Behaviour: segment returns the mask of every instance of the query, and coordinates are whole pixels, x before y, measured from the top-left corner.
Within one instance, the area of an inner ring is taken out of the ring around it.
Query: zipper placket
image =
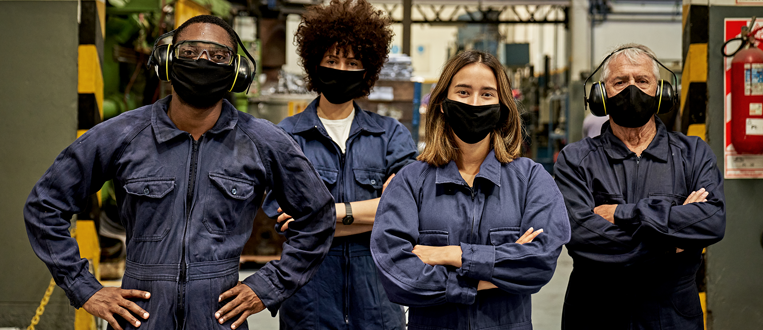
[[[187,273],[186,250],[186,242],[187,232],[192,210],[195,204],[195,194],[197,183],[200,148],[204,135],[202,135],[198,141],[193,139],[193,135],[189,134],[192,143],[191,158],[189,166],[189,180],[187,188],[186,203],[186,213],[182,240],[181,244],[180,277],[178,283],[178,300],[179,318],[178,322],[181,328],[185,320],[185,308],[184,304],[186,279]]]
[[[469,236],[469,244],[473,244],[473,239],[475,219],[476,210],[475,199],[475,190],[474,188],[475,184],[474,180],[472,186],[467,186],[470,192],[472,203],[472,221],[471,228]],[[471,316],[472,306],[467,306],[467,321],[468,329],[471,329]]]

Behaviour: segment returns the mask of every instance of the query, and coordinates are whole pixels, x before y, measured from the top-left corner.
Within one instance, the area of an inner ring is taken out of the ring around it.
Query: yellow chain
[[[51,277],[50,283],[44,295],[38,308],[37,308],[35,316],[32,318],[31,323],[27,328],[27,330],[34,330],[36,325],[40,322],[40,317],[44,313],[45,307],[48,303],[51,295],[56,285],[54,280]]]

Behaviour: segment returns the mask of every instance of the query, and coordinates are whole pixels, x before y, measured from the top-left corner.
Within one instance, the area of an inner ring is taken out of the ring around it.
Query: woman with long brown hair
[[[532,329],[530,295],[539,291],[552,277],[561,248],[570,238],[570,229],[563,199],[553,180],[542,166],[526,158],[519,158],[522,128],[519,113],[512,96],[509,78],[495,56],[477,51],[467,51],[456,56],[447,63],[432,95],[427,115],[426,148],[416,162],[402,169],[390,183],[379,204],[371,240],[371,251],[390,301],[410,306],[408,329]]]

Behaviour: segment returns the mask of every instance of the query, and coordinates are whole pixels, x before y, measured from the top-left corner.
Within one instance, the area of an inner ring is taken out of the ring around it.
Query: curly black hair
[[[321,93],[319,84],[312,83],[317,79],[317,70],[326,51],[335,45],[340,52],[350,48],[356,57],[361,61],[366,72],[365,83],[361,92],[363,96],[368,95],[371,88],[379,78],[379,73],[388,56],[391,41],[394,34],[390,27],[390,20],[381,10],[377,10],[365,0],[333,0],[327,5],[319,5],[310,7],[304,15],[293,40],[297,45],[297,52],[301,58],[301,64],[307,73],[306,80],[308,90]]]

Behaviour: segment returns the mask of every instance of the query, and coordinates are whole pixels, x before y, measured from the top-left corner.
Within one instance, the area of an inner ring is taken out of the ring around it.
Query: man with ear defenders
[[[267,308],[274,314],[282,302],[311,279],[331,245],[335,224],[334,200],[313,167],[293,140],[275,125],[239,112],[222,96],[230,90],[244,91],[251,82],[252,65],[236,54],[237,35],[226,22],[213,16],[196,16],[175,30],[172,44],[156,47],[151,62],[161,79],[169,79],[173,86],[172,95],[151,105],[127,112],[92,128],[61,153],[30,194],[24,212],[29,238],[36,253],[48,266],[57,284],[63,289],[73,305],[106,320],[113,329],[247,329],[246,317]],[[104,288],[88,270],[88,261],[80,258],[77,243],[69,234],[69,218],[80,211],[86,199],[110,179],[114,180],[121,221],[127,230],[127,264],[121,288]],[[253,220],[265,190],[271,188],[280,206],[293,217],[280,261],[268,263],[255,274],[239,282],[238,266],[241,252],[252,231]]]
[[[572,235],[567,247],[574,263],[564,303],[562,329],[683,329],[703,329],[703,319],[695,277],[701,263],[703,248],[722,240],[725,228],[725,208],[722,176],[716,165],[716,158],[708,145],[700,139],[669,131],[655,114],[672,110],[677,103],[676,95],[668,82],[660,80],[658,62],[650,48],[636,44],[626,44],[607,56],[599,68],[603,68],[600,81],[592,85],[590,97],[586,100],[595,116],[610,115],[610,120],[602,126],[600,136],[572,143],[561,151],[554,169],[558,186],[564,197],[571,223]]]

